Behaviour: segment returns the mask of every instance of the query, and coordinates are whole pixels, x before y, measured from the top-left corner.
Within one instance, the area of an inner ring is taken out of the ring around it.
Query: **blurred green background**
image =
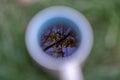
[[[86,61],[84,66],[83,69],[85,80],[120,80],[120,0],[40,0],[36,2],[24,2],[24,0],[20,1],[21,0],[0,0],[0,80],[57,80],[57,79],[51,76],[35,65],[33,61],[30,57],[25,46],[25,39],[24,41],[26,27],[30,19],[39,11],[45,8],[56,5],[63,5],[74,8],[75,9],[79,11],[85,15],[91,24],[93,28],[94,32],[94,45],[92,51],[90,55]]]

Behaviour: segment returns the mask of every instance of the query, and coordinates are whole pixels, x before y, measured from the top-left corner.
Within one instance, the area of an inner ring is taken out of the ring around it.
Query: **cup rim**
[[[79,64],[83,63],[85,59],[86,59],[90,52],[92,48],[93,42],[93,32],[91,28],[91,26],[85,17],[79,12],[71,8],[64,6],[53,6],[48,8],[47,8],[37,13],[28,24],[25,36],[25,40],[27,48],[29,52],[29,53],[34,60],[39,64],[40,64],[40,65],[52,70],[57,70],[63,65],[65,65],[63,64],[72,60],[73,62],[73,60],[79,63]],[[40,27],[41,29],[42,24],[46,22],[48,20],[52,18],[56,18],[54,17],[61,17],[66,18],[72,21],[76,24],[77,24],[79,31],[80,29],[81,37],[81,44],[79,48],[78,46],[77,52],[76,50],[75,54],[70,57],[66,59],[59,59],[51,57],[45,54],[44,53],[42,49],[40,48],[39,43],[37,39],[38,39],[38,35],[37,37]]]

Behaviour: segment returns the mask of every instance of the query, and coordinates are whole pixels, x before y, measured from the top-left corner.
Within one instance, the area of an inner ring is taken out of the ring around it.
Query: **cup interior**
[[[75,23],[68,19],[60,17],[55,17],[57,18],[53,18],[46,21],[39,30],[38,36],[38,40],[40,47],[44,52],[46,54],[53,57],[54,58],[65,58],[69,57],[74,54],[80,45],[81,37],[80,32],[77,25]]]

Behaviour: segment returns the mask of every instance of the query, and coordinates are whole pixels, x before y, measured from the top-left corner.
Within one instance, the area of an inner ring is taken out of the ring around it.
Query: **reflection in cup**
[[[38,34],[40,43],[40,45],[44,52],[49,55],[57,58],[59,57],[63,57],[62,58],[70,56],[75,53],[75,52],[80,45],[80,32],[78,28],[77,30],[77,25],[71,21],[67,19],[63,18],[54,18],[52,19],[51,19],[47,21],[43,24],[43,29],[40,29],[40,33]]]

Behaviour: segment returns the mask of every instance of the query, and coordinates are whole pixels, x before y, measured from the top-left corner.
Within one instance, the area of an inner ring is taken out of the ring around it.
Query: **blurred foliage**
[[[94,46],[91,53],[84,66],[83,70],[85,78],[85,80],[120,80],[120,0],[39,0],[39,1],[35,3],[30,5],[26,5],[26,6],[21,4],[16,0],[0,0],[0,80],[56,80],[55,78],[51,77],[42,70],[37,68],[33,63],[33,62],[28,54],[28,53],[25,46],[24,37],[26,27],[30,19],[39,11],[47,7],[52,6],[59,5],[63,5],[71,7],[83,13],[87,18],[90,22],[93,28],[94,32],[94,38],[95,38],[94,42]]]

